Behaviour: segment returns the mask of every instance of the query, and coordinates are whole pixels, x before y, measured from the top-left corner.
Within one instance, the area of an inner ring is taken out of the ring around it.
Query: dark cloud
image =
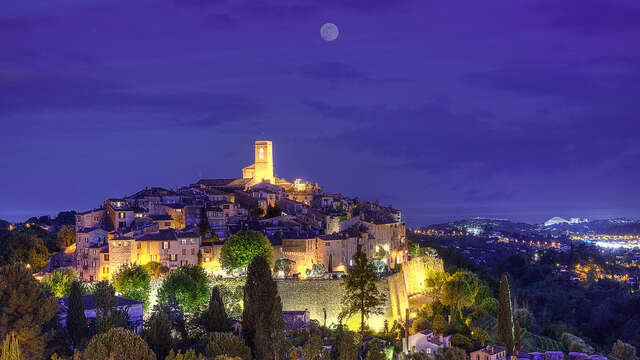
[[[629,30],[634,29],[640,29],[640,5],[635,1],[631,0],[625,1],[615,0],[565,0],[561,1],[549,0],[543,0],[539,4],[536,8],[551,17],[547,25],[559,29],[571,30],[586,35],[596,35]]]
[[[401,79],[385,78],[379,78],[359,70],[355,67],[346,63],[325,61],[304,67],[300,72],[303,76],[319,80],[325,80],[334,83],[343,81],[346,82],[356,82],[364,84],[377,84],[401,81]]]
[[[166,91],[143,92],[134,90],[122,83],[81,76],[73,76],[50,73],[22,71],[0,71],[0,115],[24,114],[35,113],[40,111],[55,112],[74,110],[108,111],[115,114],[145,111],[149,115],[135,124],[140,125],[147,125],[158,120],[158,116],[175,115],[170,122],[171,125],[201,126],[210,126],[229,121],[243,119],[267,112],[267,106],[254,100],[249,97],[220,92]],[[179,120],[183,117],[197,117],[197,120]],[[118,117],[114,117],[111,121],[117,122]]]

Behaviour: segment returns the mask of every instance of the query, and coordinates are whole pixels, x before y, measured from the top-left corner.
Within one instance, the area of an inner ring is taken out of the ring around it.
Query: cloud
[[[340,82],[356,82],[364,84],[377,84],[401,81],[400,79],[384,78],[378,78],[364,72],[349,64],[338,62],[325,61],[303,67],[300,72],[303,76],[314,79],[321,80],[325,80],[333,83]]]
[[[561,1],[551,0],[543,0],[538,4],[536,8],[543,13],[547,14],[550,18],[547,25],[554,28],[570,30],[585,35],[596,35],[638,29],[640,29],[640,8],[636,1],[604,0],[565,0]]]
[[[632,143],[618,141],[627,122],[608,118],[592,117],[578,117],[556,121],[543,120],[530,122],[510,122],[500,119],[504,126],[497,125],[493,118],[490,124],[484,111],[465,113],[454,112],[449,105],[439,102],[427,102],[419,106],[391,108],[383,107],[338,106],[317,101],[306,100],[305,104],[323,117],[343,121],[345,131],[335,139],[359,151],[365,151],[381,158],[391,159],[395,167],[429,173],[438,172],[459,172],[464,176],[482,176],[510,172],[525,173],[529,171],[544,172],[563,172],[597,166],[628,151]],[[638,137],[634,134],[625,136]]]
[[[248,118],[268,111],[267,106],[249,97],[221,92],[167,91],[148,92],[134,91],[124,84],[116,82],[101,80],[89,77],[25,71],[2,71],[0,75],[0,115],[7,116],[11,115],[87,111],[99,111],[114,114],[127,114],[142,112],[145,118],[140,120],[139,124],[150,124],[160,119],[172,118],[165,124],[205,127],[211,126],[224,122]],[[117,122],[117,116],[113,116],[113,121]],[[129,118],[123,124],[128,124]]]

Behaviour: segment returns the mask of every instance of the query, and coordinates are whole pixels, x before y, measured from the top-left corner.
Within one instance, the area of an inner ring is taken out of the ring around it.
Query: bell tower
[[[271,184],[275,184],[273,161],[273,154],[272,141],[255,141],[255,157],[253,183],[260,183],[265,180],[268,180]]]

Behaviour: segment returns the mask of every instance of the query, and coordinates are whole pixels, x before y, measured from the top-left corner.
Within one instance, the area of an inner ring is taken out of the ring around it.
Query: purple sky
[[[619,216],[640,217],[640,6],[637,1],[547,0],[470,1],[306,0],[300,2],[243,0],[101,0],[9,1],[0,14],[0,218],[15,221],[68,209],[84,210],[99,205],[105,198],[128,195],[147,185],[173,188],[205,178],[241,177],[241,168],[252,163],[254,140],[274,140],[276,175],[290,179],[300,177],[320,183],[328,191],[380,201],[403,210],[406,221],[413,225],[473,216],[501,217],[538,223],[552,216],[601,218]],[[322,40],[318,31],[324,22],[333,22],[340,28],[340,37],[331,43]]]

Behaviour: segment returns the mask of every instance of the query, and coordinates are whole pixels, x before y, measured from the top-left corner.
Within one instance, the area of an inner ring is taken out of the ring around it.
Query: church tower
[[[243,169],[243,178],[251,178],[253,184],[257,184],[266,180],[275,185],[275,181],[273,165],[273,154],[272,141],[255,141],[255,162],[254,164]]]

